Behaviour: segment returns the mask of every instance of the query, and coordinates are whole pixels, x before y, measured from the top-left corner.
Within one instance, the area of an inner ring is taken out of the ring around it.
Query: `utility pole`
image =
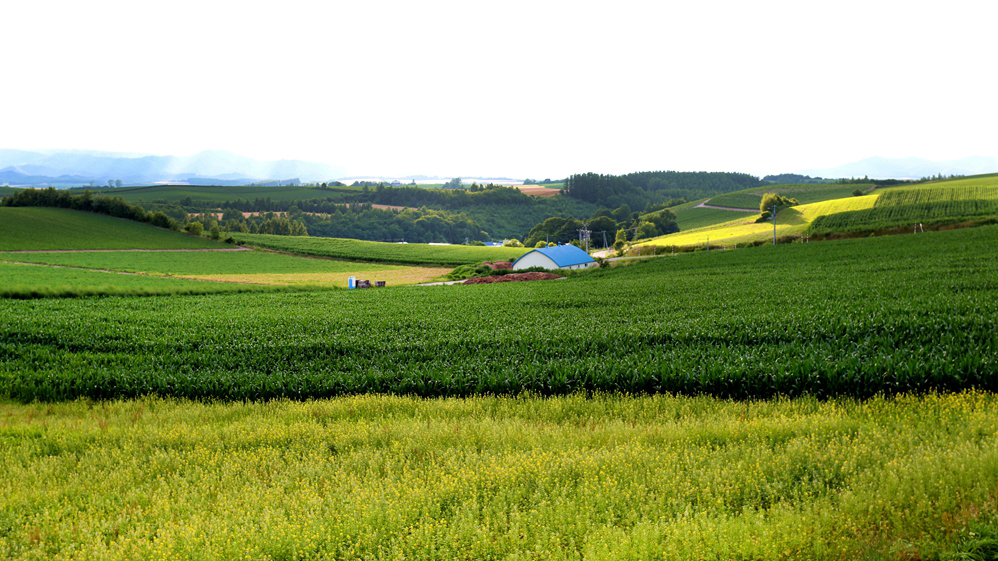
[[[777,205],[774,204],[771,208],[772,217],[773,225],[773,245],[776,245],[776,217]]]
[[[604,249],[607,249],[608,247],[606,236],[606,232],[605,230],[601,233],[603,233],[604,245]]]
[[[578,230],[579,234],[580,246],[582,246],[584,250],[588,252],[589,250],[590,231],[588,229],[588,221],[583,223],[583,229]]]

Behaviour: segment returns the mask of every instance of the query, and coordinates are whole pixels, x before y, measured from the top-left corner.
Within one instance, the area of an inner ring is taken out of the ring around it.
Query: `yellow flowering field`
[[[993,553],[998,493],[998,400],[994,394],[971,391],[959,394],[823,401],[809,398],[735,402],[710,398],[595,396],[424,399],[368,395],[313,401],[207,403],[155,398],[27,404],[0,401],[0,557],[28,559],[930,559]]]

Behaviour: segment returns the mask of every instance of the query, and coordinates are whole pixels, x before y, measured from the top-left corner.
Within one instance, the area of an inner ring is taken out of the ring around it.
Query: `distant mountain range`
[[[220,184],[229,185],[294,178],[307,182],[331,181],[345,175],[345,170],[324,164],[297,160],[259,161],[225,151],[206,151],[190,156],[182,157],[87,151],[48,151],[42,152],[0,149],[0,184],[21,185],[87,185],[91,181],[98,185],[105,184],[109,180],[121,180],[124,184],[145,185],[161,182],[192,182],[200,184],[212,184],[213,179]]]
[[[868,177],[872,179],[917,179],[941,174],[945,176],[954,175],[974,175],[998,172],[998,158],[981,156],[973,156],[961,159],[936,162],[920,158],[889,158],[873,157],[840,166],[835,168],[821,169],[799,170],[798,173],[814,177],[833,178],[857,178]]]

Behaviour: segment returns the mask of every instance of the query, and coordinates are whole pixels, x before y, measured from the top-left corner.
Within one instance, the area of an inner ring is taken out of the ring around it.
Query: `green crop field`
[[[973,229],[677,255],[579,273],[566,280],[469,286],[60,299],[0,300],[0,557],[19,559],[258,559],[993,559],[998,549],[998,261],[983,259],[998,241],[998,225]],[[183,268],[182,257],[231,259],[229,266],[280,268],[296,258],[251,252],[141,254],[152,269],[157,255]],[[0,287],[8,268],[242,289],[240,285],[0,263]],[[124,253],[13,255],[75,259],[92,266],[129,262]],[[225,265],[191,261],[191,270],[223,270]]]
[[[282,236],[263,234],[238,234],[238,239],[243,240],[250,245],[294,253],[360,261],[392,263],[446,265],[456,265],[495,261],[511,260],[531,250],[526,248],[492,247],[455,245],[399,244],[376,242],[339,238]]]
[[[392,285],[427,281],[448,273],[450,268],[417,267],[353,262],[299,257],[262,251],[213,251],[209,252],[81,252],[59,253],[0,253],[0,261],[24,262],[103,270],[149,273],[218,281],[264,284],[346,287],[348,276],[354,276],[367,280],[384,280]]]
[[[266,288],[246,285],[124,274],[103,271],[26,265],[0,261],[0,298],[10,298],[19,299],[48,297],[52,298],[109,295],[132,295],[207,294],[212,293],[257,291]]]
[[[711,198],[706,204],[735,208],[753,209],[758,210],[763,193],[752,191],[742,191],[718,195]]]
[[[0,251],[25,250],[167,248],[211,248],[232,247],[218,242],[162,229],[146,224],[90,213],[65,209],[25,207],[0,207]]]
[[[677,223],[681,231],[687,231],[716,225],[722,223],[745,218],[747,214],[743,212],[697,207],[704,200],[688,202],[669,209],[677,215]]]
[[[805,399],[739,402],[705,398],[596,396],[541,399],[531,397],[430,400],[385,396],[361,396],[320,401],[216,404],[157,399],[20,405],[0,402],[0,556],[10,559],[548,559],[555,560],[686,559],[835,560],[858,559],[993,559],[998,518],[998,399],[992,394],[969,392],[952,395],[854,401]]]
[[[988,182],[962,180],[907,188],[892,188],[881,190],[873,208],[841,213],[831,213],[816,220],[811,224],[810,231],[817,233],[880,230],[902,227],[911,227],[915,224],[935,225],[989,217],[998,217],[998,181]]]
[[[229,295],[157,299],[154,322],[146,304],[130,300],[0,302],[0,320],[9,332],[0,345],[0,394],[24,400],[130,397],[151,394],[179,397],[232,399],[325,397],[347,393],[376,392],[430,396],[531,391],[549,395],[582,391],[665,392],[747,398],[808,394],[865,397],[877,393],[998,387],[998,261],[981,259],[998,242],[998,227],[927,234],[765,247],[737,252],[705,252],[653,259],[638,264],[586,272],[568,280],[467,287],[402,287],[383,290]]]

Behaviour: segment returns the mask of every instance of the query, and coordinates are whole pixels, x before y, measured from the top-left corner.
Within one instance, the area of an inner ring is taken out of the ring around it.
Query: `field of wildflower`
[[[126,401],[0,404],[0,557],[26,559],[719,559],[991,559],[998,550],[998,397],[970,390],[961,394],[823,401],[809,398],[733,402],[714,398],[591,396],[426,399],[370,395],[298,402],[202,403],[152,397]]]

